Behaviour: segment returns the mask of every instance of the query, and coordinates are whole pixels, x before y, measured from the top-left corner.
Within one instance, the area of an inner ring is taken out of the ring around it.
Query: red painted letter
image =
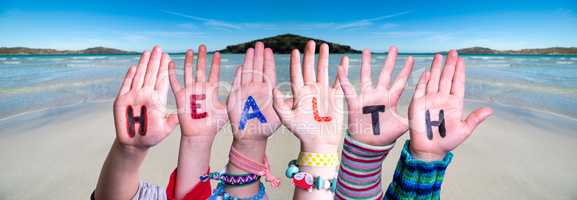
[[[200,104],[197,103],[197,101],[206,99],[205,94],[196,95],[192,94],[194,95],[191,95],[191,117],[194,119],[199,119],[206,118],[207,116],[207,112],[198,113],[198,109],[200,109]]]
[[[319,122],[328,122],[332,120],[330,116],[327,116],[321,117],[319,114],[317,102],[317,98],[315,97],[313,97],[312,102],[313,109],[314,119]]]

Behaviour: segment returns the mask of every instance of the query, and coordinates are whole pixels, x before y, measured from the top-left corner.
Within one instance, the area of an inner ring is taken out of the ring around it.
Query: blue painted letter
[[[245,124],[250,120],[256,118],[261,122],[259,123],[266,123],[267,121],[265,117],[260,110],[256,102],[252,96],[248,96],[248,97],[243,108],[241,115],[239,128],[242,130],[245,128]],[[252,107],[253,112],[248,113]]]

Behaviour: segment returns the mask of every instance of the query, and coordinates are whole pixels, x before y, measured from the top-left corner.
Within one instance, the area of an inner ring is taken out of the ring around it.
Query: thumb
[[[491,108],[487,107],[483,107],[475,110],[469,114],[465,120],[466,125],[469,129],[469,134],[471,134],[477,126],[487,119],[493,112]]]
[[[178,123],[179,122],[178,117],[179,116],[175,113],[172,113],[168,115],[166,121],[167,119],[167,124],[171,131],[172,130],[173,130]]]
[[[274,88],[273,93],[273,107],[279,116],[283,121],[292,117],[292,109],[291,111],[292,106],[288,105],[286,100],[285,102],[284,98],[284,94],[277,88]]]

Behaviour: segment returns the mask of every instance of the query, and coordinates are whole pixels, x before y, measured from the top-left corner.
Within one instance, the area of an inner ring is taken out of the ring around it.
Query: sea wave
[[[559,64],[565,65],[570,64],[575,64],[575,62],[571,61],[557,61],[554,63]]]
[[[94,85],[108,83],[118,80],[110,78],[105,78],[103,79],[89,80],[60,82],[56,82],[51,84],[47,84],[28,86],[23,87],[7,88],[0,88],[0,94],[5,95],[11,95],[29,93],[40,93],[40,92],[44,93],[57,90],[64,89],[71,89],[90,85]]]
[[[12,65],[17,64],[21,64],[21,61],[3,61],[2,64]]]
[[[555,86],[550,86],[537,84],[521,83],[522,82],[504,81],[486,80],[480,79],[470,78],[466,81],[469,83],[481,85],[485,85],[500,88],[506,88],[509,90],[517,90],[528,91],[545,94],[567,95],[577,97],[577,88],[571,88]]]

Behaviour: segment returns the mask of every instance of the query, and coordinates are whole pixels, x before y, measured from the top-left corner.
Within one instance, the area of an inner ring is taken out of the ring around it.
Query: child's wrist
[[[212,144],[215,138],[215,135],[183,135],[185,134],[181,135],[181,139],[182,141],[186,141],[188,143],[208,144]]]
[[[300,148],[301,152],[321,153],[337,153],[338,151],[339,145],[331,144],[330,144],[310,143],[302,141],[301,142],[301,146]]]
[[[253,140],[244,140],[234,139],[232,143],[231,148],[235,148],[238,152],[247,157],[253,160],[261,163],[264,162],[266,151],[267,144],[267,140],[261,140],[257,139]],[[232,173],[233,172],[240,172],[233,169]]]
[[[433,152],[417,150],[411,145],[412,146],[409,146],[410,153],[412,154],[415,159],[429,162],[434,161],[440,161],[444,159],[447,153],[439,152]]]
[[[141,157],[146,155],[148,151],[148,148],[146,147],[138,147],[131,145],[127,144],[123,144],[121,143],[117,140],[115,140],[112,147],[115,151],[120,153],[125,156],[134,157]]]

